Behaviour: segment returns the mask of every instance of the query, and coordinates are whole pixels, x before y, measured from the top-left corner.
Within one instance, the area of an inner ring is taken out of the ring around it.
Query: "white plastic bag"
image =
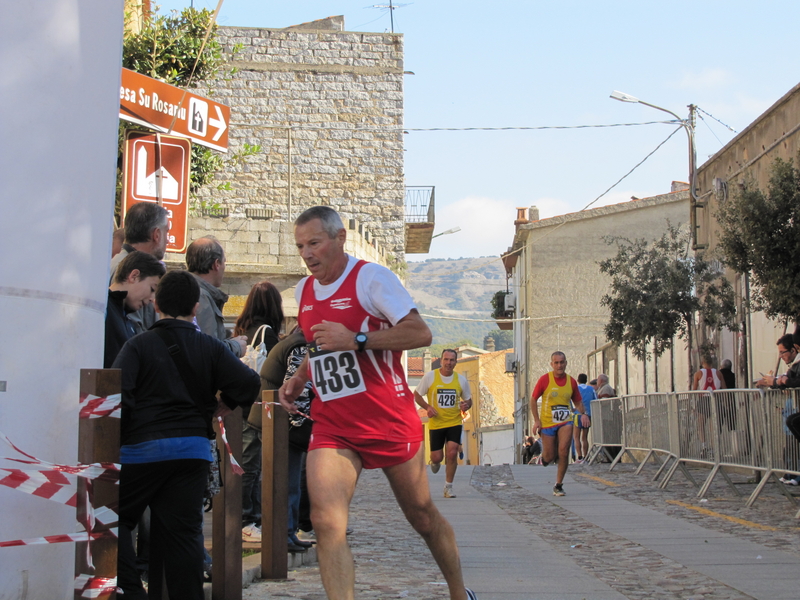
[[[259,374],[260,374],[262,366],[268,354],[264,340],[265,332],[267,328],[271,329],[270,325],[264,324],[258,329],[253,337],[252,343],[246,347],[245,355],[241,357],[242,362]]]

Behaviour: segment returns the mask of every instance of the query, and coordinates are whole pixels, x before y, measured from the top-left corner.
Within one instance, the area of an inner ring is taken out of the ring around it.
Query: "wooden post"
[[[218,428],[218,424],[214,422],[217,433],[217,446],[220,452],[221,460],[220,470],[223,484],[220,493],[213,498],[212,551],[212,600],[242,600],[242,482],[241,476],[233,472],[228,454]],[[242,457],[242,431],[243,421],[240,407],[223,419],[228,441],[235,456]]]
[[[78,424],[78,462],[83,464],[100,463],[119,463],[120,435],[120,418],[107,416],[95,418],[80,418]],[[100,578],[115,578],[117,574],[117,552],[118,540],[114,537],[96,539],[91,542],[77,542],[75,550],[75,575],[87,575]],[[88,395],[103,397],[121,393],[121,371],[117,369],[80,369],[80,397]],[[86,514],[87,485],[90,486],[90,496],[92,507],[96,509],[107,506],[117,506],[119,499],[119,486],[113,482],[94,480],[90,482],[83,478],[78,478],[77,512],[78,516]],[[94,570],[89,567],[87,558],[87,545],[90,549]],[[93,531],[97,532],[107,530],[107,526],[97,523]],[[81,598],[80,591],[75,591],[75,599]],[[117,594],[111,593],[107,598],[115,598]],[[112,527],[118,526],[113,522]]]
[[[261,578],[266,579],[287,579],[288,570],[288,432],[289,426],[288,414],[282,407],[267,403],[277,402],[277,391],[262,391],[262,398],[262,521]]]

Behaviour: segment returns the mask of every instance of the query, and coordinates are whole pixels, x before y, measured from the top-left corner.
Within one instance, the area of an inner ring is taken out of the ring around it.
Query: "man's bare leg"
[[[317,538],[317,552],[323,586],[330,600],[354,600],[355,578],[353,558],[346,537],[349,508],[362,466],[361,459],[355,452],[345,449],[321,448],[308,452],[306,469],[309,494],[311,505],[311,518]]]
[[[557,430],[558,456],[557,485],[561,485],[567,470],[569,462],[569,454],[573,436],[572,433],[573,426],[569,424],[561,427]]]
[[[540,438],[541,444],[542,445],[541,460],[543,465],[549,464],[555,460],[557,456],[557,450],[556,437],[542,434]]]
[[[458,549],[453,529],[449,523],[441,514],[431,499],[423,458],[424,449],[422,445],[415,457],[404,463],[383,469],[392,488],[395,496],[408,521],[422,537],[428,546],[448,585],[451,600],[468,600],[463,580]]]
[[[459,444],[451,441],[446,441],[446,475],[445,479],[446,483],[452,483],[458,466],[458,448]]]

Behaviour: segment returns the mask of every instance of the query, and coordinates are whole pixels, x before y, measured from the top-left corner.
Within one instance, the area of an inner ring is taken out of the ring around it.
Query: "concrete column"
[[[75,465],[78,451],[78,403],[81,369],[103,367],[104,324],[114,199],[123,13],[123,0],[27,0],[23,2],[4,2],[0,30],[0,136],[3,217],[0,221],[0,324],[3,340],[0,349],[0,393],[0,429],[24,450],[42,460]],[[73,598],[74,543],[3,548],[0,563],[0,599],[57,599]],[[75,508],[0,486],[0,541],[79,532]],[[36,469],[29,466],[0,461],[2,467]],[[0,456],[13,454],[4,447]]]

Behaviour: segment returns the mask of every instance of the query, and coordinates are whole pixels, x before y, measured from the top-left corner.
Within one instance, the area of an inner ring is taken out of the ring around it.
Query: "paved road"
[[[654,466],[635,476],[630,465],[621,465],[609,474],[607,465],[572,466],[565,482],[566,497],[552,497],[555,469],[529,466],[461,467],[456,476],[457,499],[442,499],[443,472],[428,477],[436,503],[456,529],[467,584],[477,591],[481,600],[622,600],[626,599],[691,600],[797,600],[800,596],[800,523],[794,519],[796,509],[770,485],[753,508],[745,509],[742,501],[721,485],[713,486],[706,502],[696,499],[694,488],[677,475],[666,491],[651,482]],[[361,477],[353,503],[350,540],[357,566],[357,599],[415,598],[436,600],[449,598],[443,581],[423,543],[405,521],[381,472],[367,471]],[[246,599],[292,598],[325,599],[316,566],[291,570],[289,582],[258,582],[243,591]],[[731,476],[746,495],[753,486],[745,476]]]

